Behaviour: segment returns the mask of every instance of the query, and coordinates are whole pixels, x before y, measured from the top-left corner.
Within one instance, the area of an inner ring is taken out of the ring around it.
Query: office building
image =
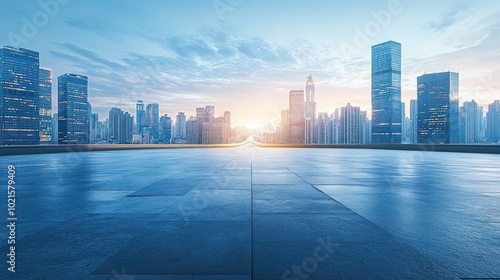
[[[177,116],[176,115],[175,129],[176,133],[175,137],[179,139],[186,139],[187,137],[186,118],[185,114],[183,112],[179,112]]]
[[[306,80],[305,101],[305,144],[312,144],[316,143],[317,135],[315,135],[316,125],[316,111],[315,92],[315,88],[313,79],[311,75],[309,75]]]
[[[305,144],[305,113],[304,90],[292,90],[289,94],[289,101],[290,123],[290,144]]]
[[[469,144],[474,144],[480,142],[480,134],[482,126],[483,119],[483,115],[482,108],[478,106],[478,103],[473,100],[471,102],[465,101],[460,111],[460,136],[461,140],[460,143]]]
[[[40,142],[40,137],[39,130],[40,126],[39,95],[40,86],[39,81],[40,72],[39,65],[39,53],[27,49],[4,46],[0,51],[0,145],[38,145]]]
[[[143,132],[143,128],[147,126],[147,120],[144,103],[143,100],[138,100],[136,104],[136,121],[137,133],[141,134]]]
[[[494,102],[488,105],[487,120],[487,131],[486,136],[489,142],[498,143],[500,140],[500,100],[495,100]]]
[[[410,123],[411,129],[409,129],[409,133],[410,143],[418,143],[418,100],[414,99],[410,100]]]
[[[40,145],[45,145],[52,144],[52,72],[48,69],[44,69],[40,68],[39,77],[39,127]]]
[[[171,133],[172,129],[172,121],[170,117],[166,114],[162,116],[161,115],[159,125],[160,143],[164,144],[168,144],[172,143],[170,141],[172,137]]]
[[[401,109],[401,44],[393,41],[389,41],[378,45],[372,46],[372,58],[371,91],[372,113],[372,143],[379,144],[396,144],[401,143],[402,130]]]
[[[361,144],[361,134],[360,107],[353,107],[349,102],[346,106],[341,108],[340,123],[340,144]]]
[[[146,118],[148,126],[147,127],[150,134],[151,139],[150,143],[158,143],[159,141],[159,104],[155,103],[151,103],[153,104],[148,104],[146,110]]]
[[[281,122],[280,127],[281,141],[279,141],[283,144],[290,144],[290,115],[289,110],[282,110],[281,113]]]
[[[86,76],[74,74],[64,74],[58,78],[58,144],[89,144],[89,122],[88,89],[88,79]]]
[[[459,74],[452,72],[443,72],[441,73],[425,74],[417,78],[418,104],[418,143],[445,144],[454,143],[458,143],[459,137]]]
[[[121,144],[128,144],[132,143],[133,123],[133,118],[128,112],[124,112],[119,108],[114,107],[110,110],[108,119],[109,133],[108,139],[110,143]]]

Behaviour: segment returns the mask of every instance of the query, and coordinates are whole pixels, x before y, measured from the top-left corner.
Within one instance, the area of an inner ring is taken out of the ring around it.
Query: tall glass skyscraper
[[[52,72],[48,69],[44,69],[40,68],[39,77],[39,115],[40,119],[39,124],[40,124],[39,128],[40,142],[41,145],[47,145],[52,143]]]
[[[152,139],[153,143],[157,143],[159,138],[159,104],[155,103],[153,103],[147,105],[146,115],[147,115],[148,128],[150,133],[150,137],[154,138]]]
[[[305,113],[304,90],[292,90],[289,94],[290,133],[290,144],[305,144]]]
[[[487,119],[487,136],[488,140],[495,143],[500,141],[500,100],[495,100],[493,103],[489,104],[488,108]]]
[[[0,145],[38,145],[40,141],[39,128],[39,53],[31,50],[6,46],[0,49]]]
[[[88,90],[88,78],[85,76],[74,74],[64,74],[58,78],[58,144],[88,144],[90,135],[89,128],[90,119],[89,121]]]
[[[402,142],[401,97],[401,44],[393,41],[389,41],[384,43],[372,46],[372,83],[371,87],[372,107],[372,143],[376,144],[387,143],[393,144]]]
[[[305,127],[306,135],[305,144],[312,144],[317,142],[315,130],[316,124],[316,111],[315,92],[315,88],[313,79],[311,75],[309,75],[306,82],[305,99]]]
[[[417,78],[418,104],[418,143],[446,144],[453,143],[458,143],[459,139],[459,74],[452,72],[443,72],[441,73],[426,74]]]
[[[136,106],[136,120],[137,132],[140,134],[142,132],[142,128],[146,126],[147,126],[146,121],[146,115],[145,110],[144,103],[142,100],[138,100]]]

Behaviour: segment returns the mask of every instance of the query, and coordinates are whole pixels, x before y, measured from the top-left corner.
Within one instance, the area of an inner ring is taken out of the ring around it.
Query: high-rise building
[[[183,112],[179,112],[177,116],[176,117],[176,121],[175,125],[176,135],[175,137],[179,139],[186,139],[187,137],[186,118],[185,114]]]
[[[229,136],[231,133],[231,112],[227,111],[225,111],[224,114],[224,118],[226,125],[227,123],[228,132]]]
[[[159,129],[160,135],[160,143],[165,144],[170,144],[171,139],[172,137],[171,133],[172,129],[172,121],[170,117],[166,114],[161,117],[160,118],[160,131]]]
[[[48,69],[44,69],[40,68],[39,77],[39,125],[40,145],[45,145],[52,144],[52,72]]]
[[[402,142],[401,111],[401,44],[393,41],[389,41],[384,43],[372,46],[372,79],[371,90],[372,112],[372,143],[382,143],[395,144]]]
[[[0,51],[0,145],[38,145],[40,142],[40,136],[39,132],[40,124],[39,99],[39,92],[40,88],[39,79],[40,72],[39,67],[39,53],[27,49],[4,46]]]
[[[128,112],[124,112],[120,109],[115,107],[110,109],[108,122],[109,128],[109,139],[108,137],[109,142],[119,144],[129,144],[132,142],[133,124],[133,118]]]
[[[58,114],[56,113],[55,112],[52,116],[52,139],[51,144],[58,144]]]
[[[418,100],[414,99],[413,98],[410,102],[410,123],[411,129],[409,130],[410,134],[409,136],[411,144],[412,143],[418,143]]]
[[[353,107],[349,102],[346,107],[341,107],[340,126],[340,144],[361,144],[361,136],[360,107]]]
[[[210,122],[204,122],[202,125],[202,144],[224,144],[229,143],[229,138],[227,126],[228,126],[225,121],[224,117],[219,117]]]
[[[317,139],[318,140],[313,143],[318,144],[327,144],[327,138],[328,130],[327,132],[328,122],[329,120],[328,113],[324,112],[320,112],[319,114],[318,112],[318,116],[315,121],[316,133],[315,139]]]
[[[289,94],[289,101],[290,123],[290,144],[305,144],[305,113],[304,90],[292,90]]]
[[[290,115],[289,110],[284,110],[282,111],[281,112],[281,131],[280,129],[281,135],[281,141],[279,141],[283,144],[290,144]]]
[[[371,142],[371,124],[368,118],[367,112],[365,111],[360,111],[360,143],[363,144],[370,144]]]
[[[315,88],[313,79],[311,75],[309,75],[306,82],[305,99],[305,144],[312,144],[316,143],[317,135],[315,138],[316,118],[316,111],[315,92]]]
[[[487,117],[487,137],[488,141],[496,143],[500,141],[500,100],[495,100],[493,103],[489,104],[488,108]]]
[[[461,143],[468,144],[474,144],[480,142],[479,138],[482,125],[483,118],[483,114],[482,110],[478,105],[478,103],[473,100],[471,102],[465,101],[461,110],[461,122],[460,133]]]
[[[136,104],[136,121],[137,133],[141,134],[142,133],[143,127],[147,126],[147,121],[145,109],[143,100],[138,100]]]
[[[88,89],[88,79],[86,76],[74,74],[64,74],[58,78],[58,144],[89,144],[89,122]]]
[[[458,143],[459,137],[459,74],[452,72],[443,72],[441,73],[425,74],[417,78],[418,96],[418,143],[446,144],[451,143]]]
[[[406,141],[407,134],[406,131],[405,121],[406,117],[406,109],[404,101],[403,103],[402,101],[400,106],[401,108],[401,141],[404,142]]]
[[[90,119],[90,142],[91,144],[96,143],[97,143],[99,139],[98,135],[99,129],[99,117],[97,113],[92,113]]]
[[[202,127],[202,121],[200,121],[193,117],[191,117],[187,122],[186,126],[187,132],[187,143],[190,144],[201,144],[202,140],[201,141],[202,135],[202,131],[201,133]]]
[[[150,135],[152,138],[152,143],[157,143],[159,142],[158,137],[159,139],[159,104],[155,103],[147,104],[146,117],[148,125],[148,130],[150,131]]]

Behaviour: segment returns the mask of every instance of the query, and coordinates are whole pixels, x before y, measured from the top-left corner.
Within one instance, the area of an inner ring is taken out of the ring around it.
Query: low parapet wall
[[[445,145],[423,144],[389,144],[335,145],[302,145],[280,144],[264,144],[251,141],[247,141],[242,143],[234,144],[204,145],[173,144],[169,145],[147,144],[90,145],[58,145],[36,146],[8,146],[0,147],[0,155],[13,155],[34,154],[55,153],[78,152],[106,151],[125,150],[152,149],[164,149],[207,148],[232,148],[241,146],[247,144],[252,144],[264,148],[316,148],[339,149],[372,149],[395,150],[420,151],[451,152],[471,153],[500,154],[500,145],[457,145],[453,144]]]

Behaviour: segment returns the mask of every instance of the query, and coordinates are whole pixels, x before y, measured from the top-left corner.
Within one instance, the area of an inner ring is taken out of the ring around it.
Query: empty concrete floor
[[[144,150],[13,156],[1,157],[6,175],[8,163],[16,165],[17,207],[17,262],[15,275],[7,271],[7,243],[4,230],[0,246],[2,269],[0,279],[319,279],[447,279],[500,277],[500,175],[497,155],[371,150],[258,148],[250,144],[239,148],[223,149]],[[2,220],[7,224],[6,190],[0,202]]]

